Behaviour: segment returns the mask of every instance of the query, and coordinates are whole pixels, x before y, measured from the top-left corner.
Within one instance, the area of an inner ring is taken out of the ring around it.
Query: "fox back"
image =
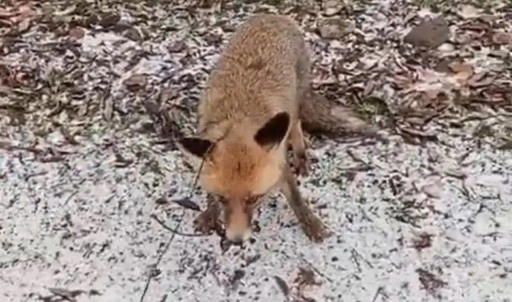
[[[207,82],[198,107],[198,130],[196,136],[184,138],[180,142],[180,149],[194,162],[196,167],[202,166],[199,177],[200,184],[204,190],[219,197],[224,206],[226,230],[227,237],[247,237],[250,233],[251,214],[262,196],[278,185],[282,178],[284,164],[287,165],[286,150],[291,127],[298,123],[299,100],[306,91],[309,80],[309,60],[302,34],[299,28],[288,17],[266,14],[252,16],[235,32],[226,46]]]

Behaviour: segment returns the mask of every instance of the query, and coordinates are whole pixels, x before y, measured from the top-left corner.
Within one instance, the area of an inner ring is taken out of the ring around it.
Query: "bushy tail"
[[[377,136],[377,129],[358,117],[353,110],[326,98],[310,90],[300,107],[300,117],[304,130],[312,134],[324,134],[330,136],[337,136],[351,134],[358,134],[366,136]]]

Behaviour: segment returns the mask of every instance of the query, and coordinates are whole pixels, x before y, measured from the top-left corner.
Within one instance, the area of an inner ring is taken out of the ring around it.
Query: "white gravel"
[[[509,301],[512,291],[509,274],[512,267],[511,221],[512,199],[512,159],[509,152],[498,152],[486,146],[479,148],[473,143],[453,138],[445,138],[453,147],[434,145],[414,147],[393,140],[388,144],[368,147],[329,144],[315,151],[318,162],[310,181],[304,180],[302,189],[307,196],[320,199],[315,207],[336,235],[322,244],[314,245],[305,238],[281,196],[269,197],[270,206],[263,207],[257,218],[261,227],[255,243],[242,250],[235,247],[222,256],[218,237],[176,237],[158,267],[162,271],[150,284],[146,301],[160,301],[165,294],[168,301],[248,301],[263,300],[280,301],[284,298],[273,276],[278,276],[291,285],[300,267],[313,267],[321,284],[311,288],[307,294],[319,301],[370,301],[381,287],[376,302],[387,298],[391,301],[429,301],[433,299],[420,283],[417,268],[429,271],[446,283],[437,293],[444,301]],[[171,226],[181,209],[172,204],[157,207],[155,200],[170,190],[174,198],[188,196],[192,174],[184,169],[177,153],[173,152],[153,157],[162,167],[162,175],[147,171],[148,161],[137,162],[126,168],[114,168],[114,148],[90,145],[60,162],[41,164],[26,152],[3,152],[0,157],[2,170],[7,172],[1,185],[2,214],[0,218],[2,250],[0,254],[2,301],[34,301],[51,287],[100,291],[101,296],[80,295],[76,301],[138,301],[146,281],[149,267],[156,261],[157,252],[172,235],[149,217],[154,212]],[[147,149],[140,138],[125,138],[120,133],[116,149],[124,152],[127,159],[133,158],[133,153]],[[367,163],[371,170],[357,173],[351,182],[342,177],[349,169],[363,165],[345,154],[347,149]],[[409,216],[421,216],[416,228],[391,218],[410,202]],[[432,246],[419,251],[411,246],[422,231],[432,235]],[[187,210],[182,230],[191,231],[194,212]],[[243,270],[245,274],[239,283],[231,284],[235,270]],[[202,205],[204,196],[196,194],[192,200]],[[397,195],[391,191],[389,179],[394,179]],[[447,175],[467,175],[464,181]],[[468,153],[462,164],[458,159]]]

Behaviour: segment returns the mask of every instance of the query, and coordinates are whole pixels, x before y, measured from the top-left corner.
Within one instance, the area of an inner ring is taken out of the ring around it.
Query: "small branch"
[[[139,302],[143,302],[146,294],[149,288],[150,283],[155,274],[154,273],[154,272],[160,263],[162,259],[164,254],[166,253],[173,241],[177,233],[173,232],[166,245],[163,251],[160,253],[154,266],[148,277]],[[179,228],[183,220],[184,214],[185,214],[185,210],[183,208],[181,215],[177,228]]]
[[[162,222],[154,215],[154,214],[150,216],[157,221],[161,226],[168,230],[172,232],[172,234],[162,252],[160,253],[152,271],[150,273],[148,277],[139,302],[143,302],[146,294],[149,288],[152,278],[155,276],[154,271],[156,270],[162,259],[168,250],[174,239],[177,234],[182,235],[177,231],[180,227],[183,221],[185,213],[185,209],[183,207],[178,224],[175,229],[171,229]],[[197,174],[195,178],[192,186],[192,190],[196,187],[200,173],[202,169],[204,160],[202,161]],[[204,235],[195,235],[194,233],[193,237],[198,237]],[[191,193],[192,196],[192,191]]]
[[[372,301],[372,302],[376,302],[378,298],[378,297],[382,295],[383,297],[387,297],[386,296],[383,292],[383,288],[381,285],[376,291],[376,292]]]
[[[172,228],[168,226],[154,214],[151,214],[150,217],[156,221],[158,223],[165,229],[176,235],[178,235],[188,237],[202,237],[205,235],[201,234],[197,234],[183,233],[177,230],[177,228]]]

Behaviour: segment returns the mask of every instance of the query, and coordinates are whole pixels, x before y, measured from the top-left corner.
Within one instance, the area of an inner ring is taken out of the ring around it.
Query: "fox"
[[[296,175],[308,176],[310,163],[306,150],[306,141],[299,116],[301,103],[308,94],[310,87],[310,59],[302,31],[292,19],[286,16],[274,14],[257,14],[247,18],[232,35],[222,51],[205,84],[197,109],[197,133],[178,139],[177,146],[197,172],[198,185],[214,200],[195,220],[196,229],[206,233],[223,209],[225,237],[232,243],[242,243],[252,236],[252,216],[269,192],[278,189],[283,194],[307,237],[314,242],[322,242],[330,233],[320,218],[314,214],[308,203],[302,196],[299,189]],[[287,156],[288,146],[292,151],[292,158]]]

